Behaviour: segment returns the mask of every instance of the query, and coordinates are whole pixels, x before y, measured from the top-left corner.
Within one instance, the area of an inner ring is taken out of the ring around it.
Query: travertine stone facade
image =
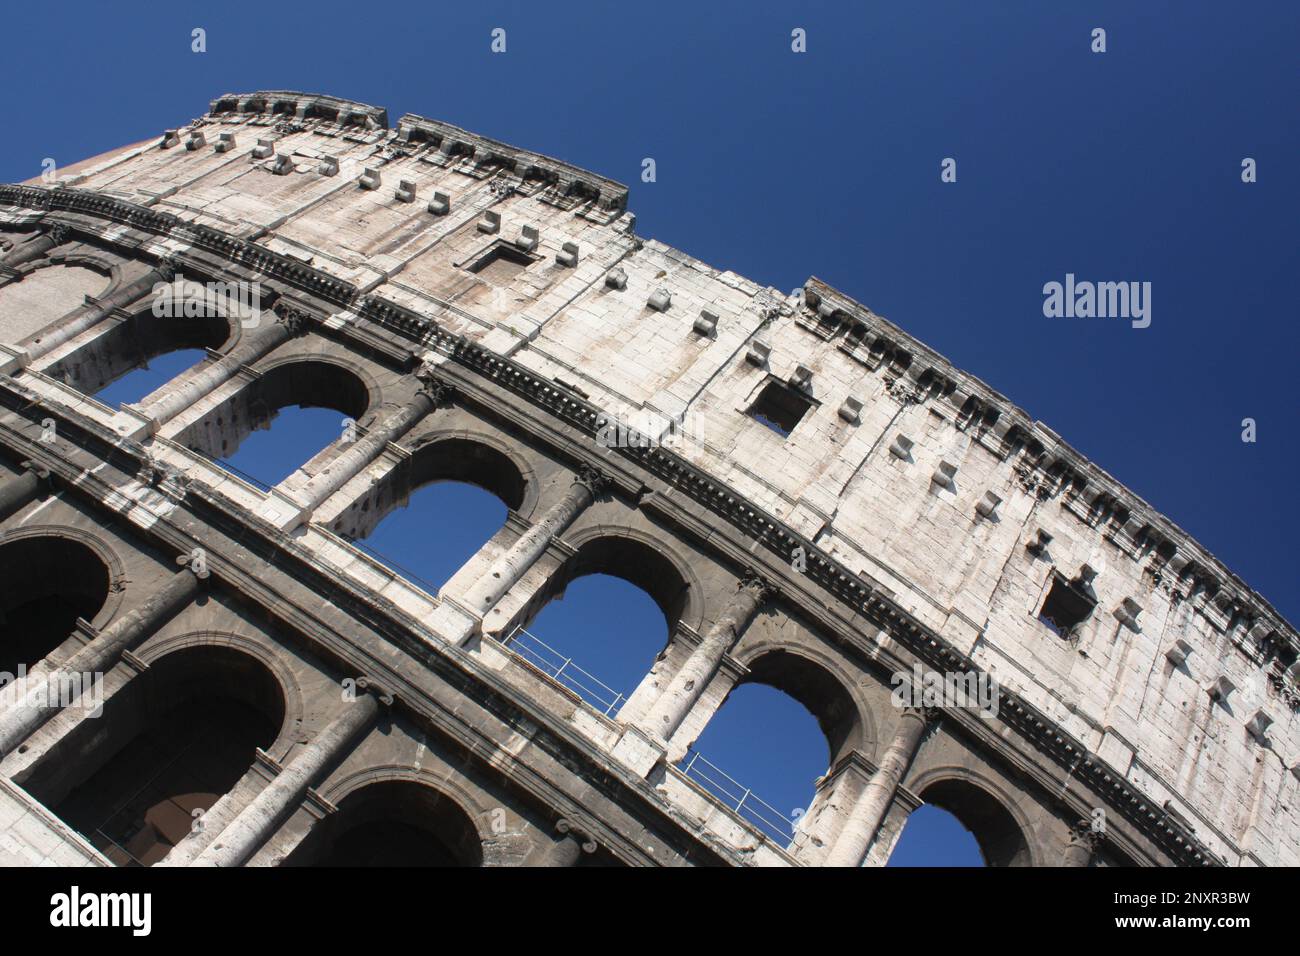
[[[221,98],[188,127],[64,170],[59,183],[0,187],[0,443],[0,547],[71,548],[105,573],[107,598],[41,656],[44,669],[95,660],[106,670],[104,714],[0,709],[0,740],[14,738],[1,763],[0,850],[62,860],[270,866],[322,858],[378,817],[406,815],[458,863],[883,865],[909,813],[924,801],[947,807],[973,830],[989,863],[1023,865],[1300,865],[1297,633],[1259,596],[1165,518],[1004,398],[818,278],[787,295],[637,236],[619,183],[436,121],[406,115],[390,131],[384,110],[327,97],[271,92]],[[111,780],[115,760],[171,705],[178,685],[222,699],[265,730],[254,761],[179,826],[153,821],[159,837],[134,849],[86,834],[102,857],[45,808],[76,818],[86,780]],[[676,764],[733,687],[743,680],[769,683],[797,697],[821,720],[833,758],[789,844],[726,804]],[[506,640],[576,575],[618,573],[646,589],[665,612],[673,636],[622,710],[601,714],[511,651]],[[421,484],[446,477],[476,482],[510,507],[507,525],[435,595],[351,545]],[[288,404],[325,404],[356,420],[361,439],[326,448],[273,490],[255,487],[212,462]],[[891,705],[891,675],[926,670],[991,673],[1004,691],[995,719],[962,709],[904,711]],[[225,307],[187,322],[150,315],[150,290],[178,274],[198,282],[256,282],[264,312],[251,319]],[[135,405],[114,412],[87,394],[155,355],[182,347],[207,348],[209,358]],[[1057,588],[1089,606],[1082,623],[1054,631],[1039,618]]]

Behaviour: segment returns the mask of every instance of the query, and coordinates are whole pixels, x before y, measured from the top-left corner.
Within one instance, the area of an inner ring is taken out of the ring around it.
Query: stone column
[[[436,406],[442,393],[421,389],[406,405],[348,445],[324,465],[323,469],[287,495],[304,506],[307,512],[314,511],[331,495],[378,457],[389,442],[397,441]]]
[[[191,374],[174,381],[166,394],[148,405],[137,405],[138,410],[161,426],[187,409],[230,379],[245,365],[251,365],[292,338],[304,328],[305,320],[301,313],[279,309],[275,321],[261,322],[257,327],[246,330],[237,345],[223,356]]]
[[[6,255],[0,259],[0,265],[13,269],[27,263],[43,257],[55,248],[66,243],[70,237],[70,230],[62,224],[55,224],[41,235],[17,245]]]
[[[556,830],[559,835],[541,863],[541,867],[569,867],[577,865],[582,855],[593,853],[597,847],[597,843],[584,833],[576,829],[570,820],[562,818],[556,823]]]
[[[1070,835],[1063,855],[1062,866],[1067,867],[1085,867],[1089,866],[1100,840],[1100,833],[1093,829],[1090,820],[1080,820],[1071,828]]]
[[[23,475],[0,486],[0,521],[9,517],[38,497],[48,478],[48,471],[38,470],[27,463],[28,469]]]
[[[894,797],[900,783],[918,749],[929,718],[924,708],[907,707],[903,710],[894,738],[866,787],[860,795],[825,861],[826,866],[860,866]]]
[[[194,600],[201,588],[200,578],[188,568],[177,573],[168,583],[148,597],[137,607],[125,613],[61,665],[51,668],[43,661],[32,668],[26,677],[29,686],[44,681],[57,680],[60,673],[104,674],[120,659],[123,652],[137,646]],[[54,714],[58,701],[47,700],[45,706],[37,706],[20,699],[0,713],[0,757],[12,751]]]
[[[351,701],[344,710],[286,765],[282,772],[241,810],[235,817],[193,860],[193,866],[233,867],[243,864],[272,836],[286,814],[302,800],[309,787],[316,782],[326,766],[355,744],[377,721],[381,704],[391,704],[392,698],[386,694],[367,690]],[[182,842],[159,864],[166,866],[184,865],[184,851],[178,854]],[[357,686],[364,688],[368,684],[363,680]]]
[[[724,657],[735,645],[766,599],[772,592],[772,588],[756,576],[751,575],[739,583],[737,592],[639,723],[644,730],[665,742],[670,739],[719,667]]]
[[[585,509],[591,505],[607,482],[606,478],[594,469],[585,466],[574,479],[564,498],[551,507],[536,523],[523,534],[507,552],[498,558],[488,570],[466,593],[463,600],[465,606],[480,617],[487,613],[522,576],[544,552],[554,538],[562,534]]]
[[[116,309],[129,305],[149,294],[158,283],[170,282],[176,273],[171,263],[164,261],[136,279],[127,283],[98,300],[94,305],[86,304],[23,340],[19,345],[20,350],[25,351],[32,361],[47,354],[103,320]]]

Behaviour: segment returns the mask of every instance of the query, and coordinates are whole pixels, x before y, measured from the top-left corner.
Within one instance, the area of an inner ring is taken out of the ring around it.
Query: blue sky
[[[629,184],[639,233],[788,292],[813,274],[871,307],[1017,403],[1193,535],[1293,621],[1300,620],[1294,479],[1300,459],[1297,394],[1297,184],[1300,5],[1292,3],[789,3],[519,4],[492,1],[475,4],[63,4],[54,22],[45,7],[25,5],[8,10],[10,75],[29,77],[9,100],[0,176],[11,182],[37,175],[46,156],[63,165],[181,124],[221,93],[271,88],[325,92],[387,107],[392,122],[409,110],[582,165]],[[1151,282],[1151,326],[1136,330],[1123,320],[1045,318],[1042,286],[1069,273],[1086,280]],[[506,29],[506,54],[488,50],[493,27]],[[807,30],[807,53],[790,52],[790,31]],[[190,52],[194,27],[207,30],[207,53]],[[1107,52],[1089,51],[1094,27],[1107,30]],[[1240,181],[1244,157],[1257,160],[1258,182]],[[656,159],[657,182],[638,180],[645,157]],[[956,159],[957,182],[940,182],[940,163]],[[1245,417],[1257,421],[1257,442],[1240,440]]]

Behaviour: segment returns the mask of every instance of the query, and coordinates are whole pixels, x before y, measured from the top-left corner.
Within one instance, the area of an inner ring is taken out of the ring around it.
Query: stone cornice
[[[601,209],[618,213],[626,208],[628,188],[623,184],[552,158],[490,139],[443,122],[407,113],[398,122],[399,140],[415,143],[424,142],[432,143],[445,157],[468,156],[476,165],[495,164],[508,167],[523,180],[539,179],[550,184],[555,200],[593,201]]]
[[[823,550],[731,488],[664,447],[619,447],[617,453],[630,459],[766,547],[782,563],[790,567],[798,548],[806,563],[806,576],[867,620],[885,630],[921,660],[943,672],[978,672],[976,665],[896,603],[887,592],[846,568]],[[249,267],[342,307],[357,299],[356,288],[305,265],[207,227],[190,225],[174,217],[84,190],[5,186],[0,187],[0,204],[82,213],[193,243],[238,265]],[[1108,797],[1113,807],[1179,862],[1196,866],[1220,863],[1181,823],[1085,748],[1083,744],[1028,702],[1004,689],[1000,717],[1045,754]],[[604,413],[599,408],[516,363],[438,326],[433,320],[372,294],[354,309],[358,316],[411,340],[413,347],[434,348],[460,365],[516,393],[595,440],[598,421]]]
[[[344,127],[353,126],[368,130],[388,129],[388,121],[386,109],[332,96],[291,91],[259,91],[247,94],[226,94],[211,102],[208,116],[216,118],[232,114],[280,116],[287,120],[321,120]]]

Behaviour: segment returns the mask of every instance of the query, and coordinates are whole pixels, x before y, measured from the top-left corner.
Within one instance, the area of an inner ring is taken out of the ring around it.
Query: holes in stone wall
[[[783,437],[787,437],[812,406],[812,401],[792,388],[776,380],[769,380],[757,397],[750,406],[747,413],[753,418]]]
[[[1061,638],[1068,639],[1075,635],[1079,626],[1090,616],[1096,605],[1096,599],[1080,584],[1068,581],[1058,573],[1054,572],[1050,589],[1038,614],[1038,619]]]

